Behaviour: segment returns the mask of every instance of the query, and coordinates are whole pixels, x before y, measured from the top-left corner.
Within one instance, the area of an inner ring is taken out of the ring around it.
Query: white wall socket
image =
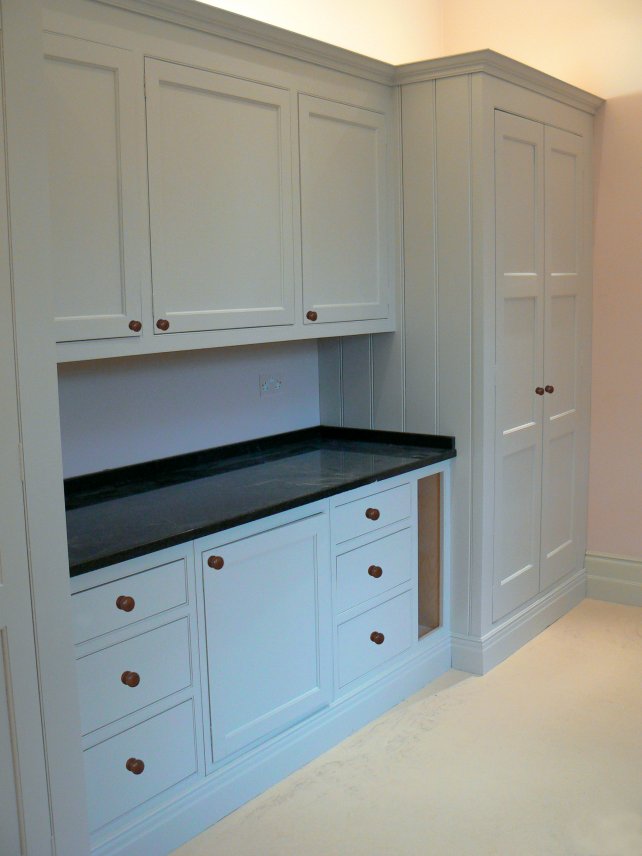
[[[261,397],[271,395],[278,394],[282,392],[284,384],[284,378],[282,374],[272,373],[270,374],[260,374],[259,379],[259,392]]]

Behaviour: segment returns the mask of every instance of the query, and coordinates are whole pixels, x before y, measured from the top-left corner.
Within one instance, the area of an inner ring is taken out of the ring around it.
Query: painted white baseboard
[[[451,661],[450,635],[443,627],[433,641],[420,645],[406,662],[391,668],[387,674],[374,676],[372,683],[354,694],[338,700],[333,704],[210,776],[132,825],[120,835],[93,848],[93,856],[132,856],[143,853],[164,856],[220,819],[329,749],[450,669]]]
[[[586,595],[586,570],[580,570],[543,595],[534,602],[482,637],[472,637],[459,634],[452,634],[452,664],[453,668],[479,675],[483,675],[511,655],[584,599]]]
[[[586,557],[587,580],[588,584],[587,597],[627,605],[642,606],[642,560],[634,560],[607,554],[587,552]]]

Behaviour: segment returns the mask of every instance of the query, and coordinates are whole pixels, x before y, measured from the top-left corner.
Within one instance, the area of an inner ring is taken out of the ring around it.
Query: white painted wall
[[[293,342],[64,364],[59,367],[59,390],[64,473],[66,477],[226,444],[319,424],[318,373],[317,347],[315,342]],[[285,380],[281,393],[268,396],[259,396],[259,376],[263,373],[280,373]]]

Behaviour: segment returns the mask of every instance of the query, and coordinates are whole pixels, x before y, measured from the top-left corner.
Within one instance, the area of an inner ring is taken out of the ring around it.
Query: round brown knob
[[[224,565],[224,560],[222,556],[213,555],[208,558],[207,563],[210,568],[217,570],[221,570]]]
[[[306,318],[310,321],[315,322],[318,318],[318,314],[317,312],[313,310],[309,310],[306,314]]]
[[[145,768],[145,764],[142,760],[131,757],[127,760],[125,765],[127,770],[135,775],[139,775],[143,772]]]
[[[377,579],[381,577],[383,572],[381,566],[371,565],[368,569],[368,574],[372,577]]]
[[[383,633],[377,631],[373,631],[370,636],[371,641],[380,646],[384,641],[385,638]]]
[[[378,520],[380,516],[380,511],[376,508],[366,508],[365,515],[369,520],[374,521]]]
[[[140,321],[136,320],[131,320],[133,321],[130,321],[128,326],[130,330],[136,333],[140,332],[142,328],[142,324]]]
[[[544,393],[545,391],[543,387],[538,386],[535,390],[536,394],[541,396],[545,394]]]
[[[121,682],[125,685],[129,687],[134,688],[139,685],[140,681],[140,676],[138,673],[131,671],[124,671],[121,676]]]
[[[159,330],[163,331],[167,331],[169,328],[170,324],[168,320],[164,319],[161,318],[156,321],[156,325]]]
[[[554,386],[550,385],[546,385],[545,388],[545,392],[550,394],[554,393]]]
[[[116,607],[121,610],[126,612],[130,612],[134,609],[135,605],[135,601],[133,597],[121,595],[116,600]]]

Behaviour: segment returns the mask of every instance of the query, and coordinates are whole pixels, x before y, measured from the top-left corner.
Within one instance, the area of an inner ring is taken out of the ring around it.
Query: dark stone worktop
[[[65,484],[70,572],[73,576],[216,532],[386,478],[452,458],[456,453],[453,438],[438,436],[322,426],[68,479]]]

